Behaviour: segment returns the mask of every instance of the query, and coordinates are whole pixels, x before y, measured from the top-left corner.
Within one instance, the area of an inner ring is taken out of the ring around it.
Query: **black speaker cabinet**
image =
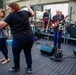
[[[70,34],[70,37],[75,38],[76,38],[76,27],[72,27]]]
[[[46,54],[51,56],[54,55],[55,51],[55,50],[52,46],[42,45],[41,46],[40,51],[42,52],[40,53]]]
[[[76,46],[75,49],[73,51],[76,56]]]

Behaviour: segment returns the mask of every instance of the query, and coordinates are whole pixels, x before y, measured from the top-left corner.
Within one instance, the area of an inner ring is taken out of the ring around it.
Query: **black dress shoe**
[[[20,71],[20,68],[17,68],[13,67],[9,69],[9,72],[16,72]]]

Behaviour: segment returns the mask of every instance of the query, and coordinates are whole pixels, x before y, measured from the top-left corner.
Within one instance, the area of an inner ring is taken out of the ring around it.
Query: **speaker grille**
[[[55,49],[53,47],[45,45],[42,45],[40,51],[42,52],[40,53],[46,54],[51,56],[55,53]]]

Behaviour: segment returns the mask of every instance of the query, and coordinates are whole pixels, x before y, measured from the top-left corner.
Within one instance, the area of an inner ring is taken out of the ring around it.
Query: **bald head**
[[[56,10],[56,14],[59,15],[60,11],[58,10]]]

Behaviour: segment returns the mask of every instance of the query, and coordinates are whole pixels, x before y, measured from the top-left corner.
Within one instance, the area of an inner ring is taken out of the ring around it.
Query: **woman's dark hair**
[[[12,8],[12,10],[13,8],[15,12],[16,10],[16,12],[20,10],[21,9],[18,3],[14,2],[13,2],[8,5],[8,6]]]

